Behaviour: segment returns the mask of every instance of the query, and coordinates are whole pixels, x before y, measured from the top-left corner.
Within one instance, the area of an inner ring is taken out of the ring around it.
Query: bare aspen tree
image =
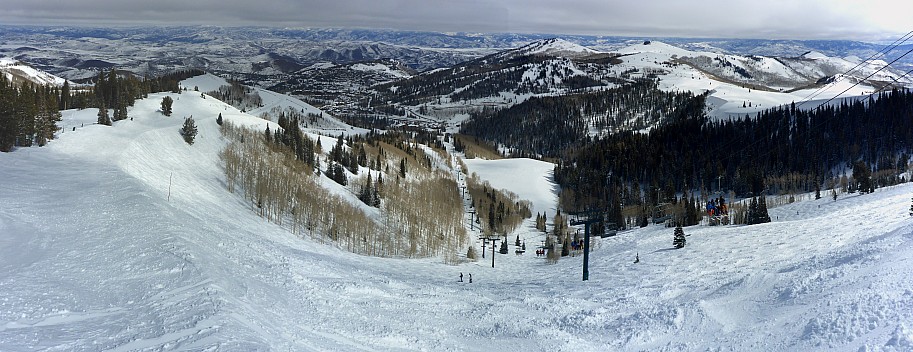
[[[252,209],[267,220],[288,227],[294,235],[304,235],[363,255],[425,257],[430,256],[442,256],[446,262],[455,262],[465,246],[468,237],[462,225],[462,205],[456,182],[449,173],[429,167],[415,167],[409,170],[409,177],[397,185],[392,182],[378,182],[391,178],[388,166],[409,158],[409,164],[424,165],[400,148],[378,143],[375,166],[383,171],[378,176],[377,193],[383,197],[381,219],[372,219],[356,206],[321,186],[311,172],[313,168],[296,159],[293,150],[266,141],[265,135],[261,132],[235,126],[227,120],[220,129],[229,143],[220,153],[229,192],[239,192],[251,203]],[[403,148],[418,148],[418,144],[399,143]],[[425,166],[430,166],[429,159],[425,159]],[[355,145],[359,148],[370,149],[366,146]],[[352,189],[358,189],[353,181]]]

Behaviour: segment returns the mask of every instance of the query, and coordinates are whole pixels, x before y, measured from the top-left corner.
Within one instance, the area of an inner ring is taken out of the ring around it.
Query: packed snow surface
[[[800,202],[772,209],[773,223],[751,226],[687,227],[688,245],[680,250],[671,249],[672,229],[652,226],[593,240],[589,281],[581,281],[581,257],[566,257],[551,266],[528,251],[523,255],[496,255],[493,269],[490,258],[450,267],[439,258],[387,259],[358,256],[313,240],[292,236],[286,229],[257,217],[246,200],[226,190],[217,152],[225,144],[215,124],[215,116],[261,129],[266,122],[199,94],[158,93],[129,108],[130,119],[116,122],[113,127],[94,125],[96,110],[65,111],[63,125],[69,126],[47,147],[24,148],[0,155],[0,341],[1,351],[245,351],[266,350],[521,351],[702,350],[777,351],[819,350],[858,351],[911,351],[913,345],[913,221],[908,213],[913,184],[879,189],[872,194]],[[531,198],[537,208],[555,204],[550,166],[523,160],[494,163],[470,161],[470,169],[497,186]],[[193,145],[187,145],[178,133],[184,117],[193,115],[200,131]],[[156,110],[165,94],[175,98],[173,117],[164,117]],[[543,236],[527,226],[520,230],[529,244]],[[472,274],[473,283],[459,282],[459,274]]]

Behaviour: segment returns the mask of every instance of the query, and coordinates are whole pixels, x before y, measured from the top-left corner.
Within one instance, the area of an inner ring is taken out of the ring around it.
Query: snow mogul
[[[681,226],[677,226],[674,231],[673,246],[678,249],[684,247],[686,243],[686,237]]]

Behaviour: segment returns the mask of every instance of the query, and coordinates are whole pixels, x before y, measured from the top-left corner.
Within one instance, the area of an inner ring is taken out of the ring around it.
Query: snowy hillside
[[[366,132],[366,129],[355,128],[343,122],[315,107],[296,98],[261,88],[252,88],[262,100],[262,105],[246,112],[251,115],[258,117],[265,117],[276,123],[280,114],[293,111],[302,115],[311,115],[316,116],[313,122],[305,121],[307,132],[337,135],[341,132],[349,134],[358,134]],[[182,81],[182,86],[188,90],[197,89],[202,92],[215,91],[222,87],[230,84],[223,78],[208,73]]]
[[[516,55],[538,55],[553,56],[571,58],[581,57],[600,53],[599,51],[584,47],[560,38],[551,39],[534,42],[516,49],[510,52]]]
[[[6,75],[8,80],[15,82],[29,82],[38,85],[45,85],[60,86],[64,84],[65,80],[61,78],[34,68],[11,58],[0,57],[0,72]]]
[[[492,160],[470,159],[465,161],[470,173],[476,173],[481,179],[489,182],[496,189],[507,189],[515,193],[522,199],[529,200],[533,206],[532,213],[554,214],[557,208],[557,195],[554,183],[550,177],[555,165],[551,163],[530,159],[512,159]],[[517,182],[518,172],[522,175],[524,182]]]
[[[652,226],[593,241],[589,281],[581,282],[581,257],[565,257],[552,266],[534,255],[496,255],[493,269],[489,257],[458,266],[443,265],[441,259],[384,259],[354,255],[307,238],[297,238],[282,227],[262,220],[241,196],[227,192],[218,154],[225,143],[216,127],[216,116],[261,130],[267,122],[200,94],[158,93],[136,102],[129,117],[111,127],[94,125],[96,110],[65,111],[63,133],[47,146],[0,154],[0,312],[0,351],[62,350],[73,351],[242,351],[275,350],[505,351],[712,350],[767,351],[775,350],[908,351],[913,347],[913,220],[907,215],[913,184],[879,189],[871,194],[800,202],[770,210],[774,222],[757,226],[687,227],[688,246],[671,250],[672,229]],[[536,209],[552,211],[555,191],[548,163],[517,160],[497,162],[468,161],[471,172],[534,201]],[[193,115],[200,130],[194,145],[187,145],[178,133],[184,117]],[[535,248],[544,237],[528,225],[515,233]],[[164,117],[157,110],[164,95],[174,98],[173,117]]]
[[[840,75],[858,64],[843,59],[827,57],[819,53],[810,53],[800,58],[776,58],[757,56],[743,56],[686,50],[669,44],[654,41],[648,44],[639,44],[619,49],[622,69],[634,70],[645,75],[652,74],[660,79],[660,88],[669,91],[690,91],[696,94],[708,92],[707,107],[709,115],[718,118],[725,118],[752,115],[762,110],[794,102],[808,102],[806,107],[811,108],[833,97],[852,98],[863,96],[876,91],[871,82],[865,81],[853,87],[853,85],[884,65],[877,60],[854,71],[852,76]],[[906,84],[913,83],[890,71],[881,71],[871,80],[890,81],[897,79]],[[820,86],[814,84],[826,77],[835,77]]]
[[[659,41],[643,41],[608,52],[601,52],[560,39],[547,39],[534,42],[447,68],[424,72],[404,79],[375,85],[365,94],[344,97],[346,105],[370,108],[357,111],[356,115],[389,114],[395,119],[403,118],[417,124],[446,125],[455,130],[473,114],[516,107],[534,98],[579,96],[588,100],[605,101],[592,97],[614,89],[625,90],[644,80],[656,81],[658,90],[670,93],[689,92],[695,95],[706,93],[705,108],[707,115],[716,120],[751,117],[764,110],[792,103],[803,109],[811,109],[830,100],[834,102],[863,98],[885,87],[913,86],[913,80],[894,68],[876,71],[885,67],[885,61],[873,60],[862,64],[859,58],[830,57],[814,52],[788,57],[729,54],[708,46],[691,50]],[[588,130],[593,135],[606,134],[615,131],[646,130],[665,123],[668,112],[648,112],[638,107],[638,103],[653,99],[640,96],[600,111],[588,111],[589,116],[579,123],[591,125]],[[594,102],[582,103],[570,99],[560,104],[577,104],[581,111],[590,109]],[[341,95],[329,95],[335,99]]]

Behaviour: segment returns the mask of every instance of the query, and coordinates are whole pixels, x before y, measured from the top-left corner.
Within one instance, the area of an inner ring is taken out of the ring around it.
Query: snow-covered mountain
[[[538,55],[547,56],[553,56],[569,58],[575,58],[587,56],[600,53],[599,51],[588,48],[568,41],[560,38],[554,38],[545,40],[533,42],[513,50],[506,51],[505,54],[509,55],[520,56]]]
[[[638,79],[647,78],[657,80],[660,90],[671,92],[687,91],[696,95],[707,93],[707,111],[710,116],[722,119],[752,115],[761,110],[795,102],[809,102],[799,107],[811,108],[830,98],[852,98],[866,95],[888,86],[913,86],[913,79],[880,60],[863,61],[856,57],[839,58],[813,52],[791,57],[729,54],[711,51],[695,51],[660,41],[641,41],[604,53],[559,39],[547,39],[490,55],[449,68],[430,71],[408,78],[375,87],[376,92],[387,100],[408,107],[421,106],[439,119],[456,123],[469,111],[495,107],[509,107],[533,97],[579,94],[629,85]]]
[[[421,104],[431,108],[431,116],[444,119],[481,107],[509,106],[538,95],[554,95],[577,91],[613,86],[611,79],[598,80],[606,76],[606,63],[612,59],[609,55],[562,40],[553,38],[531,43],[515,49],[505,50],[451,67],[428,71],[406,78],[374,86],[372,94],[378,96],[380,101],[387,101],[409,107]]]
[[[194,68],[250,75],[250,79],[269,81],[275,72],[288,72],[297,65],[308,66],[321,62],[347,63],[380,59],[396,59],[419,71],[451,66],[496,52],[558,37],[554,34],[482,33],[448,33],[357,29],[222,27],[218,26],[151,27],[121,27],[117,28],[12,26],[0,26],[0,37],[5,39],[0,45],[0,55],[12,57],[72,81],[94,77],[99,68],[109,68],[113,65],[140,75],[152,75],[177,69]],[[608,52],[649,39],[662,41],[694,51],[782,57],[797,57],[806,52],[817,51],[832,57],[867,57],[882,49],[884,45],[847,41],[815,41],[685,38],[642,38],[599,36],[561,35],[562,40],[595,50]],[[902,47],[887,55],[886,60],[891,60],[910,47]],[[909,68],[913,61],[909,56],[898,62],[899,67]]]
[[[673,91],[685,90],[697,93],[709,92],[708,109],[710,115],[722,118],[751,114],[761,110],[789,103],[809,101],[808,107],[813,107],[825,100],[837,97],[857,97],[872,93],[887,84],[898,86],[912,86],[913,80],[894,69],[887,69],[868,78],[886,64],[882,61],[876,60],[861,64],[841,58],[828,57],[819,53],[796,57],[768,57],[751,55],[747,56],[688,50],[656,41],[646,44],[634,45],[618,50],[623,55],[621,67],[659,78],[662,89]]]
[[[156,93],[128,108],[131,119],[115,122],[113,127],[95,125],[96,109],[65,111],[59,136],[47,146],[0,154],[0,312],[0,350],[139,351],[168,350],[415,350],[488,351],[725,350],[758,351],[783,350],[908,351],[913,349],[913,236],[913,220],[907,215],[913,184],[882,188],[871,194],[840,194],[836,201],[801,195],[796,202],[771,209],[772,223],[749,226],[694,226],[683,229],[689,236],[684,249],[671,249],[672,229],[653,225],[593,240],[588,281],[581,281],[581,256],[566,257],[551,265],[533,253],[501,255],[458,265],[445,265],[439,257],[416,259],[366,257],[346,252],[318,239],[294,237],[285,227],[263,220],[242,196],[227,191],[219,153],[227,142],[221,135],[215,117],[259,130],[271,123],[200,94]],[[551,163],[526,159],[466,162],[468,169],[496,187],[512,190],[552,217],[557,206]],[[530,220],[509,236],[536,248],[544,238]],[[193,115],[200,130],[193,145],[186,144],[178,133],[184,117]],[[220,84],[216,78],[200,76],[181,85],[203,89]],[[174,116],[165,117],[158,111],[163,96],[174,98]]]
[[[8,80],[18,84],[26,82],[37,85],[42,85],[61,86],[65,83],[65,79],[56,76],[37,69],[13,59],[0,57],[0,73],[5,74]]]
[[[251,82],[275,83],[275,75],[290,73],[317,63],[330,62],[341,64],[393,58],[415,69],[423,70],[452,65],[490,53],[490,49],[466,50],[461,48],[429,47],[387,42],[356,36],[326,36],[319,32],[270,28],[240,28],[209,26],[193,27],[134,27],[112,28],[60,27],[4,27],[0,28],[0,36],[5,40],[0,46],[0,55],[16,58],[31,65],[74,81],[89,79],[97,75],[98,70],[115,67],[141,75],[155,75],[179,69],[198,68],[212,72],[229,73],[246,76]]]

